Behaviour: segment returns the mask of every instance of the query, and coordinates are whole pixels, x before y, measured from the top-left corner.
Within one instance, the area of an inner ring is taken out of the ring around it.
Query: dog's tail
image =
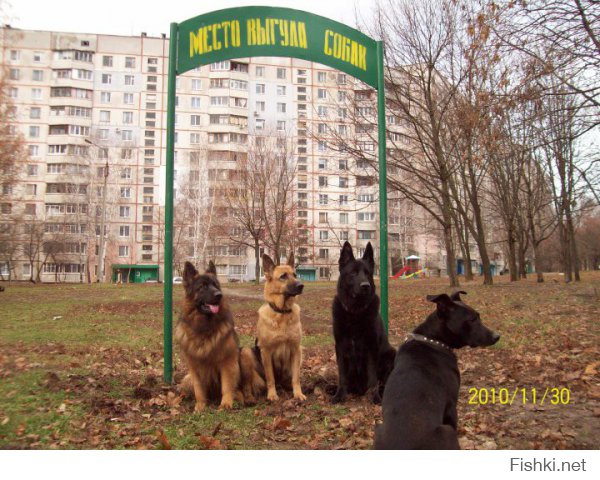
[[[244,398],[246,404],[251,404],[256,402],[255,397],[265,391],[266,385],[263,366],[260,360],[260,351],[257,359],[255,351],[256,345],[254,348],[244,347],[240,349],[239,359],[241,378],[241,386]]]

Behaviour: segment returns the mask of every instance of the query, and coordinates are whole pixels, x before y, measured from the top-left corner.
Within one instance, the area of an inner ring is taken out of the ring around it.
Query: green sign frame
[[[166,167],[164,280],[164,381],[172,384],[172,373],[173,227],[173,203],[176,76],[200,66],[237,58],[262,57],[286,57],[303,59],[329,66],[357,78],[377,91],[380,218],[380,280],[381,314],[387,332],[388,326],[388,250],[387,209],[385,94],[383,52],[383,42],[374,40],[356,29],[324,17],[300,10],[276,7],[251,6],[226,9],[211,12],[177,23],[171,23],[170,34],[168,84]]]

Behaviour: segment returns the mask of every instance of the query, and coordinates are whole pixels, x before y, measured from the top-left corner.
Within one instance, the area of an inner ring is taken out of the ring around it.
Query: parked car
[[[182,284],[183,282],[183,278],[179,276],[173,278],[173,284]]]

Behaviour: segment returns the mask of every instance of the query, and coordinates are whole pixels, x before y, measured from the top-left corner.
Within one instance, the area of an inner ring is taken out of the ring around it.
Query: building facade
[[[11,81],[9,95],[14,105],[12,128],[24,135],[29,155],[18,183],[0,192],[1,218],[5,240],[9,237],[16,245],[0,262],[3,277],[49,281],[95,281],[103,258],[106,279],[124,282],[162,280],[161,263],[163,244],[168,38],[142,35],[135,37],[20,30],[4,26],[0,31],[0,59]],[[376,116],[376,93],[345,74],[328,67],[297,59],[259,57],[226,61],[195,69],[177,78],[175,162],[175,269],[186,260],[215,261],[220,277],[241,281],[254,278],[254,249],[238,239],[244,232],[231,218],[229,207],[219,196],[223,185],[234,184],[240,167],[261,138],[280,138],[291,151],[294,164],[293,199],[293,249],[303,277],[316,280],[336,279],[340,246],[348,239],[360,256],[369,241],[379,251],[378,187],[370,166],[341,148],[346,137],[369,157],[377,153],[373,123]],[[440,235],[417,206],[389,195],[389,247],[393,274],[408,256],[419,256],[419,265],[445,270]],[[401,135],[402,125],[391,115],[387,117],[392,135]],[[99,239],[104,225],[104,243]]]

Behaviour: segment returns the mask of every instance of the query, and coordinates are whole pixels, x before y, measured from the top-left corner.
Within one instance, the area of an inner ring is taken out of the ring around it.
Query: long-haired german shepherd
[[[258,311],[257,336],[257,360],[262,363],[267,386],[267,397],[270,402],[278,400],[276,385],[291,382],[294,398],[302,401],[306,399],[302,391],[300,383],[300,371],[302,359],[301,348],[302,329],[300,319],[300,308],[296,301],[296,296],[302,293],[304,286],[296,277],[294,266],[294,255],[290,255],[287,264],[276,266],[271,258],[266,253],[263,257],[263,267],[266,280],[264,290],[264,296],[266,303]]]
[[[199,412],[204,409],[208,400],[221,397],[220,408],[227,409],[232,408],[235,396],[240,399],[239,387],[240,383],[240,356],[239,341],[235,331],[232,314],[223,298],[214,263],[211,261],[205,274],[200,274],[190,262],[185,263],[183,282],[185,293],[181,314],[175,329],[175,337],[180,344],[183,357],[188,366],[189,372],[184,379],[184,386],[191,384],[196,400],[195,411]]]

